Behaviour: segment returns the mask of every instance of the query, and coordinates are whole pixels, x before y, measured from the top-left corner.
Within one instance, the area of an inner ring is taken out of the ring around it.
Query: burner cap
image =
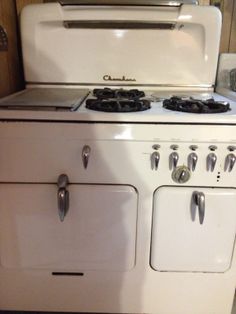
[[[198,113],[202,114],[213,113],[219,113],[226,112],[230,110],[230,104],[226,102],[216,101],[212,98],[213,99],[204,100],[192,99],[194,98],[187,99],[183,99],[179,97],[174,96],[169,99],[165,99],[163,102],[163,107],[170,110],[174,111],[178,111],[192,113]]]

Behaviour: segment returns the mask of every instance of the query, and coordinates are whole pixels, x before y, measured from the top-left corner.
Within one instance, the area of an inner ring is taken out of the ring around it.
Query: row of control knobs
[[[213,172],[215,168],[217,160],[217,156],[216,154],[212,152],[207,155],[206,162],[207,171]],[[226,156],[225,161],[225,163],[224,170],[230,172],[233,170],[236,160],[236,155],[232,153],[230,153]],[[197,165],[198,159],[198,155],[194,152],[193,152],[188,155],[188,167],[193,173],[195,170]],[[172,152],[169,157],[169,166],[170,170],[173,170],[177,167],[179,159],[179,154],[176,152]],[[160,154],[157,150],[151,154],[151,166],[152,170],[157,170],[159,165],[160,159]]]

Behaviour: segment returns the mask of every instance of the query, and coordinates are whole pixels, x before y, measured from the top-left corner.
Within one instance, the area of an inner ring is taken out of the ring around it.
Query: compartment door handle
[[[91,152],[91,150],[90,146],[86,145],[83,147],[82,154],[82,159],[84,168],[87,169],[90,156]]]
[[[203,192],[195,191],[194,191],[192,195],[193,202],[198,209],[199,219],[200,224],[203,224],[205,216],[205,194]]]
[[[59,217],[61,222],[63,222],[66,215],[69,209],[69,192],[66,188],[69,182],[68,176],[64,174],[63,174],[58,177],[58,183],[57,181],[58,187],[58,211]]]

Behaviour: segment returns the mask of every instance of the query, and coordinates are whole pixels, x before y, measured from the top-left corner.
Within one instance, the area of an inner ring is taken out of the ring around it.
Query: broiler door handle
[[[203,192],[194,191],[192,196],[193,198],[193,200],[196,206],[198,207],[199,219],[200,224],[203,224],[205,216],[205,196]]]
[[[61,174],[58,178],[58,183],[57,181],[58,189],[58,211],[59,217],[61,222],[63,222],[66,215],[69,209],[69,192],[66,188],[69,182],[68,176],[64,174]]]

